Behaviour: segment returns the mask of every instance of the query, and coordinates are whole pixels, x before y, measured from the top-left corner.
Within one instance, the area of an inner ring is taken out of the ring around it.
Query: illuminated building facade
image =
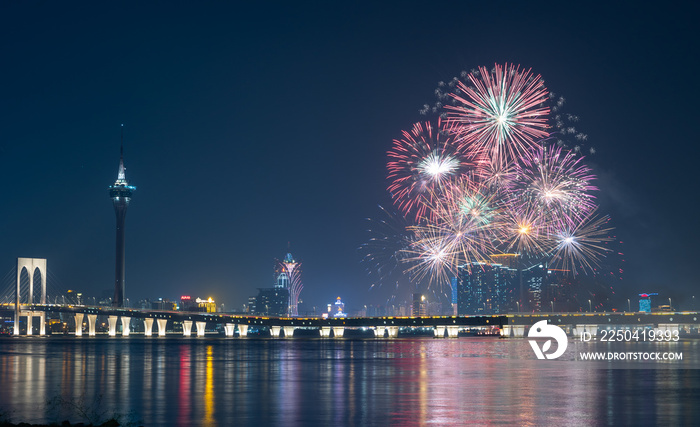
[[[457,277],[453,277],[452,279],[451,277],[451,297],[452,315],[458,315],[458,303],[459,299],[458,294],[458,279]]]
[[[333,317],[338,318],[343,318],[347,317],[347,313],[345,311],[345,304],[342,302],[341,297],[337,297],[337,298],[334,304],[335,308],[335,312],[333,313]]]
[[[412,293],[412,300],[411,311],[410,315],[413,317],[422,316],[428,316],[428,303],[425,296],[419,293]]]
[[[125,175],[125,169],[123,155],[123,124],[122,126],[122,142],[120,150],[120,159],[117,179],[114,184],[109,187],[109,195],[113,202],[116,216],[116,252],[115,285],[114,296],[111,304],[115,307],[124,307],[125,289],[125,221],[128,206],[133,193],[137,188],[129,185]]]
[[[275,265],[274,276],[275,283],[274,286],[277,289],[286,289],[288,292],[287,315],[294,317],[298,315],[299,296],[303,286],[301,279],[301,262],[297,262],[293,257],[291,253],[287,253],[283,261],[276,261]]]
[[[198,311],[203,312],[209,313],[213,313],[217,311],[216,308],[216,303],[211,297],[207,299],[206,300],[198,298],[194,301],[197,305]]]
[[[200,312],[213,313],[217,311],[216,305],[215,301],[211,298],[205,299],[198,298],[194,299],[189,295],[185,295],[180,297],[179,310],[181,311]]]
[[[649,313],[652,311],[651,308],[651,296],[655,296],[659,294],[657,293],[641,293],[643,294],[639,294],[640,299],[639,300],[639,311],[641,312],[645,312]]]
[[[536,264],[522,270],[522,279],[525,287],[527,299],[526,306],[526,310],[538,312],[541,311],[542,305],[542,290],[547,270],[544,265]]]
[[[459,315],[480,314],[495,314],[504,313],[512,310],[516,300],[516,292],[519,276],[518,270],[495,263],[474,262],[460,267],[457,283],[457,303]]]

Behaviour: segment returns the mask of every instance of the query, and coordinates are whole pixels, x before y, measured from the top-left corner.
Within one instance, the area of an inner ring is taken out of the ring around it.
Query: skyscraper
[[[288,311],[288,315],[293,317],[298,316],[298,302],[300,293],[303,287],[301,279],[301,262],[295,261],[291,253],[287,253],[283,261],[276,261],[275,278],[275,288],[287,288],[289,292]]]
[[[129,185],[125,175],[125,170],[123,158],[123,124],[122,126],[122,137],[120,151],[120,160],[117,179],[114,184],[109,187],[109,196],[113,201],[116,217],[116,256],[115,279],[115,290],[112,305],[115,307],[124,307],[125,283],[125,218],[131,197],[136,188]]]
[[[457,284],[457,302],[459,315],[484,314],[495,314],[504,313],[512,310],[517,300],[515,291],[519,276],[519,270],[494,263],[475,262],[460,266]]]

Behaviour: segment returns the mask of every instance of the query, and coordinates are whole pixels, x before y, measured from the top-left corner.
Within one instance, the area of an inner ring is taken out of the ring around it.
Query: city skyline
[[[292,15],[309,25],[303,31],[286,19],[283,7],[262,18],[259,10],[247,10],[239,16],[254,16],[251,24],[232,25],[223,18],[233,11],[222,5],[221,16],[200,10],[187,17],[181,9],[166,10],[165,16],[192,26],[178,35],[153,19],[161,10],[90,6],[75,13],[100,17],[71,29],[48,15],[37,15],[30,27],[31,37],[12,43],[6,81],[18,82],[6,90],[3,112],[8,124],[0,146],[3,180],[10,182],[0,224],[3,241],[0,266],[12,269],[17,256],[46,257],[50,268],[65,285],[97,296],[110,286],[114,254],[113,216],[104,198],[105,184],[112,181],[120,123],[124,123],[130,178],[139,185],[139,196],[129,221],[127,299],[189,294],[196,288],[238,307],[259,287],[269,287],[269,264],[291,243],[291,251],[305,263],[303,300],[319,306],[341,295],[349,306],[393,293],[391,289],[372,290],[356,249],[367,239],[365,218],[377,215],[376,204],[392,205],[386,194],[386,153],[401,130],[422,119],[419,109],[433,101],[437,83],[463,71],[497,62],[516,62],[542,75],[551,91],[566,97],[568,110],[577,116],[597,153],[586,158],[598,175],[596,198],[610,216],[627,253],[625,279],[615,292],[630,295],[651,291],[690,296],[697,282],[690,261],[699,255],[693,243],[699,231],[687,225],[682,209],[668,208],[676,200],[693,212],[699,199],[685,187],[694,179],[690,165],[693,157],[691,120],[665,124],[645,119],[655,105],[673,105],[687,112],[694,88],[682,86],[693,60],[683,56],[689,24],[682,19],[671,33],[650,24],[651,11],[640,8],[629,11],[618,5],[604,11],[558,5],[542,12],[552,28],[531,28],[519,21],[517,6],[503,17],[504,34],[499,38],[463,46],[458,39],[480,33],[488,23],[473,21],[461,29],[447,26],[422,38],[401,39],[438,15],[453,25],[457,19],[409,7],[397,11],[386,7],[298,10]],[[609,24],[602,33],[589,33],[581,23],[570,30],[558,18],[567,13],[589,14]],[[664,81],[663,92],[649,89],[664,76],[660,64],[673,59],[679,78]],[[265,21],[272,30],[245,44],[239,38]],[[513,40],[515,34],[526,29],[542,44]],[[19,4],[7,8],[5,17],[33,13]],[[595,60],[579,53],[586,45],[596,50]],[[17,31],[17,22],[5,22],[5,32]],[[70,11],[49,4],[59,18]],[[634,65],[646,54],[652,67]],[[346,36],[355,26],[363,26],[356,38]],[[668,150],[662,141],[672,141],[679,146]],[[118,32],[127,23],[133,26],[131,32]],[[564,32],[557,40],[543,35]],[[623,11],[632,17],[619,23]]]

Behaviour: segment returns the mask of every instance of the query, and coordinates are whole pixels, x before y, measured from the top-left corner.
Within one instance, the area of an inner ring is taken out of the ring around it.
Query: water
[[[695,340],[674,344],[684,349],[691,364],[660,366],[656,369],[609,369],[604,364],[571,360],[537,361],[525,339],[466,338],[452,339],[413,338],[392,340],[250,339],[190,338],[24,337],[0,339],[0,409],[15,422],[44,422],[65,420],[84,421],[77,409],[106,416],[116,412],[141,425],[257,425],[305,426],[310,425],[463,425],[467,424],[550,425],[653,424],[676,425],[696,424],[700,418],[700,369],[681,369],[676,366],[696,367],[700,348]]]

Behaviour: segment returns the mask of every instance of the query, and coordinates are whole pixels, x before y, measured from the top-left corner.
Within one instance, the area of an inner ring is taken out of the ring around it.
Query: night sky
[[[1,6],[0,178],[4,184],[0,223],[0,278],[14,269],[17,257],[46,257],[54,286],[97,296],[114,286],[115,217],[107,188],[116,178],[119,156],[120,124],[124,123],[125,160],[129,182],[138,187],[127,214],[126,296],[130,299],[189,296],[210,297],[238,310],[257,287],[272,286],[273,259],[283,257],[290,241],[292,254],[303,262],[303,301],[320,306],[341,295],[350,308],[385,301],[388,290],[372,291],[357,248],[368,239],[366,218],[378,214],[377,204],[391,205],[386,188],[386,153],[393,139],[419,119],[421,105],[434,102],[436,83],[478,66],[512,62],[542,75],[549,90],[567,98],[566,110],[581,117],[578,125],[597,152],[586,160],[599,177],[597,199],[624,242],[625,274],[616,291],[623,299],[648,290],[683,300],[698,292],[699,228],[697,101],[698,97],[698,10],[672,3],[592,6],[586,2],[518,3],[459,2],[338,5],[334,2],[243,2],[236,4],[217,2],[4,2]]]

